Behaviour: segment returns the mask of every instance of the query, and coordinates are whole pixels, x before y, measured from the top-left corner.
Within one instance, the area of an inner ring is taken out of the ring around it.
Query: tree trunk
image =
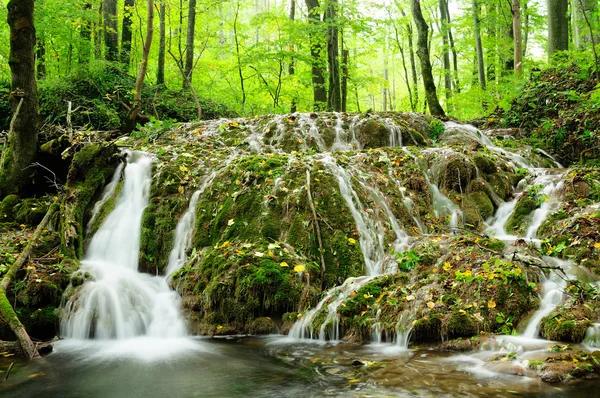
[[[419,103],[418,82],[417,72],[416,68],[415,55],[413,43],[413,32],[412,25],[409,20],[406,24],[406,28],[408,41],[408,45],[410,58],[411,71],[413,86],[411,101],[411,108],[414,112]],[[399,9],[403,17],[407,17],[404,11],[400,6],[398,2],[395,3]]]
[[[104,27],[105,57],[107,61],[118,61],[118,30],[117,7],[117,0],[104,0],[103,7],[104,23]]]
[[[293,22],[295,20],[296,4],[295,0],[290,0],[289,20]],[[292,54],[289,65],[288,70],[289,76],[295,76],[295,59]],[[294,93],[294,96],[291,101],[290,108],[290,113],[295,113],[297,110],[297,99]]]
[[[45,42],[43,38],[41,38],[38,41],[36,56],[37,60],[37,76],[38,80],[42,80],[46,77],[46,73],[45,54],[46,54],[45,47]]]
[[[188,82],[192,83],[192,76],[194,60],[195,24],[196,16],[196,0],[189,0],[188,17],[187,33],[186,44],[186,54],[184,70],[187,77],[183,82],[183,86],[184,90],[188,85],[187,81]]]
[[[343,48],[343,39],[342,42],[342,54],[341,77],[341,111],[346,113],[347,109],[347,92],[349,72],[348,66],[349,56],[349,50]]]
[[[548,18],[548,57],[551,58],[552,54],[558,51],[563,51],[568,49],[568,20],[567,16],[568,6],[568,0],[547,0]]]
[[[85,65],[89,63],[90,56],[91,40],[91,23],[88,17],[92,6],[89,1],[84,4],[83,8],[84,12],[84,16],[81,23],[80,35],[80,39],[78,49],[78,63],[81,65]]]
[[[420,0],[411,0],[411,5],[413,17],[417,28],[417,54],[420,61],[426,97],[430,113],[435,116],[440,116],[445,117],[445,113],[439,102],[437,95],[429,56],[428,39],[428,32],[429,28],[422,14],[420,3]]]
[[[135,84],[135,90],[132,107],[123,125],[122,132],[129,135],[134,129],[139,114],[140,108],[142,89],[147,69],[149,54],[153,36],[153,25],[154,15],[153,0],[148,0],[147,13],[147,24],[146,37],[143,46],[142,57],[139,70]]]
[[[321,57],[323,45],[322,40],[322,22],[318,12],[319,0],[305,0],[308,12],[308,20],[310,28],[310,46],[312,70],[313,96],[313,106],[315,111],[323,110],[327,102],[327,94],[325,86],[325,69]]]
[[[337,20],[336,14],[338,5],[336,0],[329,0],[329,5],[326,14],[328,26],[328,41],[327,45],[328,53],[329,77],[328,110],[331,111],[341,111],[340,81],[339,64],[339,44]]]
[[[160,3],[159,18],[159,51],[158,55],[157,76],[157,85],[165,85],[165,78],[164,74],[165,70],[165,60],[166,38],[165,19],[166,7],[164,1]]]
[[[126,71],[129,67],[130,58],[132,35],[132,14],[134,10],[135,0],[124,0],[124,6],[122,26],[121,46],[120,61],[125,67]]]
[[[520,0],[512,0],[513,31],[514,41],[514,70],[517,76],[522,76],[522,46],[521,23]]]
[[[480,25],[480,9],[479,5],[478,0],[473,0],[473,8],[474,30],[477,58],[477,67],[480,87],[484,90],[486,89],[486,83],[484,61],[484,57],[481,38]]]
[[[449,49],[448,28],[448,17],[446,13],[446,9],[445,0],[439,0],[439,5],[441,24],[441,29],[443,48],[443,63],[444,77],[445,95],[447,100],[449,100],[452,94],[452,81],[451,77],[450,54]]]
[[[10,48],[9,63],[12,81],[11,108],[13,115],[8,136],[8,142],[2,154],[0,161],[0,198],[9,193],[18,193],[23,191],[31,181],[32,169],[27,168],[35,161],[37,154],[39,111],[39,103],[35,73],[34,49],[36,40],[34,22],[34,0],[11,0],[8,4],[8,23],[10,27]]]
[[[241,104],[243,110],[245,105],[246,99],[246,94],[245,87],[244,83],[245,79],[243,75],[242,63],[241,62],[241,57],[237,24],[239,17],[239,12],[241,4],[239,0],[238,0],[235,15],[233,27],[235,44],[235,48],[237,61],[237,65],[238,73],[240,81],[240,87],[242,95],[242,99]]]
[[[395,34],[395,38],[397,46],[400,52],[401,56],[405,79],[406,84],[409,96],[411,111],[415,112],[416,108],[416,103],[413,102],[413,98],[411,86],[406,65],[406,61],[405,57],[404,50],[400,41],[398,30],[395,24],[393,24]]]
[[[576,49],[583,49],[586,44],[592,44],[600,42],[600,31],[597,29],[600,22],[600,15],[599,11],[598,0],[572,0],[572,10],[571,14],[572,18],[572,22],[573,42]],[[593,29],[593,35],[590,31],[590,27],[596,27]]]
[[[458,69],[457,51],[456,50],[453,36],[451,26],[450,12],[449,11],[448,0],[444,0],[447,22],[448,23],[447,30],[450,43],[450,47],[453,57],[454,79],[454,91],[460,94],[460,87]]]
[[[100,60],[102,57],[102,40],[103,34],[102,36],[103,26],[103,9],[104,5],[102,1],[99,5],[98,11],[97,22],[94,27],[94,56],[96,60]]]

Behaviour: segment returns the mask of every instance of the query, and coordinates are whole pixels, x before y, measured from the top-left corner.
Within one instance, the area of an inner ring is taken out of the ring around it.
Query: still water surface
[[[53,353],[36,364],[15,363],[7,382],[0,383],[0,396],[21,397],[309,397],[331,396],[344,397],[502,397],[596,397],[600,388],[600,380],[554,385],[543,383],[536,378],[499,374],[483,368],[477,356],[460,355],[426,349],[401,350],[389,345],[372,346],[328,345],[293,343],[280,337],[237,337],[224,339],[197,339],[174,355],[163,355],[159,352],[133,355],[122,346],[112,351],[100,345],[88,345],[76,347],[60,341]],[[0,361],[1,381],[11,361],[8,357]]]

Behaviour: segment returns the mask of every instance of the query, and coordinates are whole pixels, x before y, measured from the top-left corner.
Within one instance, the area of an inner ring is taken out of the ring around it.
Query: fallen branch
[[[13,360],[9,366],[6,373],[4,380],[6,382],[15,363]]]
[[[319,247],[320,258],[321,264],[321,280],[323,280],[323,276],[325,271],[325,267],[324,252],[321,235],[320,227],[315,207],[312,199],[312,195],[310,187],[310,172],[307,168],[306,173],[306,184],[308,200],[310,205],[314,220],[316,229]]]
[[[9,326],[15,335],[24,354],[30,359],[34,359],[40,357],[36,347],[31,340],[23,325],[20,321],[8,299],[6,296],[6,292],[10,284],[19,270],[30,256],[42,233],[49,221],[59,208],[59,203],[52,203],[43,219],[37,227],[33,235],[30,239],[25,249],[7,271],[0,283],[0,316]]]

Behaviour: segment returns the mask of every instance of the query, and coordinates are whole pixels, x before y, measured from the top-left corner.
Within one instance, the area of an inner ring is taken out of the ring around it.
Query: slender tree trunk
[[[80,39],[78,49],[78,64],[83,65],[88,64],[90,59],[91,37],[91,23],[88,18],[88,14],[92,7],[89,1],[84,4],[83,9],[85,14],[83,19],[80,31]]]
[[[522,53],[522,57],[525,57],[527,52],[527,48],[529,36],[529,28],[530,30],[529,22],[530,18],[529,17],[529,11],[528,4],[529,0],[524,0],[522,3],[524,22],[522,32],[523,44]]]
[[[453,57],[454,79],[454,90],[456,93],[460,93],[460,85],[459,80],[458,67],[457,52],[455,47],[454,40],[451,27],[451,21],[448,3],[448,0],[444,0],[445,10],[448,25],[447,30],[450,43],[450,46]]]
[[[554,52],[566,50],[568,49],[568,20],[567,16],[568,6],[568,0],[547,0],[548,16],[548,57],[550,58]]]
[[[117,7],[117,0],[104,0],[103,6],[104,22],[104,33],[105,51],[106,49],[105,58],[108,61],[118,61],[118,30]]]
[[[341,77],[341,111],[346,113],[347,109],[347,92],[349,73],[348,63],[349,61],[349,50],[343,48],[344,41],[342,39],[342,54]]]
[[[443,63],[444,77],[445,95],[447,100],[449,100],[452,94],[452,80],[451,76],[450,55],[449,49],[448,28],[448,17],[446,13],[446,9],[445,0],[439,0],[439,8],[440,12],[442,41],[443,45]]]
[[[166,8],[165,1],[163,0],[160,5],[159,16],[159,51],[158,55],[157,76],[157,85],[165,85],[165,74],[166,38],[165,20]]]
[[[189,0],[188,17],[187,33],[186,46],[186,52],[185,65],[184,70],[188,79],[183,81],[183,88],[185,89],[187,85],[187,81],[192,82],[192,78],[194,59],[194,52],[196,11],[195,9],[196,5],[196,0]],[[237,21],[237,13],[236,15],[236,23]],[[238,7],[239,10],[239,4]]]
[[[97,22],[94,28],[94,56],[96,60],[102,59],[102,43],[103,33],[102,35],[103,29],[103,10],[104,4],[102,1],[99,5],[98,12]]]
[[[521,23],[520,0],[512,0],[513,29],[514,43],[514,70],[517,76],[521,76],[523,71],[522,64],[522,46]]]
[[[245,91],[243,71],[241,63],[241,57],[237,24],[239,16],[240,5],[242,4],[238,1],[236,9],[233,27],[234,38],[235,42],[235,47],[237,62],[237,66],[240,82],[240,87],[242,95],[242,99],[241,104],[242,110],[244,109],[246,100],[246,91]]]
[[[35,160],[37,155],[39,112],[39,104],[35,71],[35,63],[34,52],[36,40],[36,33],[34,25],[34,0],[10,0],[8,4],[8,22],[10,29],[10,46],[9,63],[12,78],[11,107],[13,116],[8,133],[8,142],[0,159],[0,198],[7,194],[23,192],[31,182],[32,169],[28,168]]]
[[[411,109],[415,110],[419,103],[418,82],[417,72],[415,58],[415,53],[413,43],[413,30],[412,25],[409,20],[406,24],[406,28],[408,43],[409,52],[410,58],[411,72],[413,83],[413,95],[411,101]],[[403,17],[407,17],[404,11],[400,6],[397,1],[396,4],[400,10]]]
[[[296,4],[295,0],[290,0],[289,20],[293,22],[295,20]],[[288,72],[289,76],[295,76],[295,59],[292,54],[288,68]],[[295,113],[297,110],[297,100],[295,92],[291,101],[290,108],[290,113]]]
[[[132,16],[133,10],[135,6],[135,0],[124,0],[124,7],[122,25],[121,48],[120,61],[124,66],[126,71],[128,69],[130,61],[130,57],[132,36]]]
[[[420,0],[411,0],[411,5],[413,17],[417,28],[417,54],[419,58],[421,66],[421,70],[425,89],[425,93],[430,113],[435,116],[445,116],[445,112],[441,106],[438,99],[429,56],[428,39],[428,34],[429,28],[422,14]]]
[[[43,38],[39,38],[38,42],[36,55],[37,59],[37,76],[38,80],[42,80],[46,77],[46,73],[45,54],[46,54],[45,47],[45,42]]]
[[[474,29],[475,41],[476,45],[477,61],[477,65],[479,80],[480,87],[484,90],[486,89],[486,82],[484,62],[484,57],[481,37],[480,26],[480,9],[479,5],[478,0],[473,0],[473,7]]]
[[[416,104],[413,101],[413,96],[410,81],[406,64],[406,61],[403,47],[400,41],[398,30],[395,24],[393,24],[395,34],[395,38],[397,46],[400,52],[401,56],[405,79],[406,84],[409,96],[409,100],[411,108],[411,111],[415,111]]]
[[[323,46],[322,39],[322,22],[318,12],[319,0],[305,0],[308,12],[308,20],[310,27],[310,46],[312,70],[313,96],[313,106],[315,111],[323,110],[327,103],[327,93],[325,85],[325,68],[321,58]]]
[[[134,128],[140,111],[142,90],[148,64],[149,53],[150,51],[153,35],[154,9],[153,0],[148,0],[147,11],[147,25],[145,41],[144,41],[139,71],[135,83],[135,91],[133,99],[133,104],[122,129],[125,134],[130,134]]]
[[[336,0],[329,0],[329,3],[326,14],[328,27],[328,41],[327,45],[328,53],[329,77],[328,110],[331,111],[341,111],[341,105],[340,81],[339,64],[339,45],[337,13],[338,4]]]

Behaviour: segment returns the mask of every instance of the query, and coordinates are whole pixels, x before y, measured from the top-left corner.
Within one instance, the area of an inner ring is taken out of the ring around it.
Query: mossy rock
[[[519,198],[514,210],[507,222],[505,227],[507,231],[512,232],[520,231],[522,232],[527,229],[528,221],[528,217],[533,211],[539,207],[535,199],[529,195],[524,195]]]
[[[513,191],[513,187],[521,178],[516,174],[509,173],[505,172],[496,172],[498,173],[486,175],[486,179],[494,191],[501,199],[506,200],[510,199]]]
[[[369,148],[379,148],[391,145],[390,144],[389,137],[390,136],[390,132],[382,121],[376,118],[371,118],[358,126],[357,133],[357,138],[362,148],[368,149]]]
[[[541,320],[540,327],[540,332],[543,337],[549,340],[567,342],[579,343],[583,341],[587,330],[592,324],[589,317],[593,317],[593,313],[587,308],[583,306],[569,308],[563,307],[556,309],[549,315]]]
[[[21,311],[20,317],[27,331],[31,337],[42,340],[54,338],[58,333],[60,318],[59,320],[60,310],[58,307],[51,306],[47,307],[44,307],[32,310]]]
[[[491,174],[496,173],[497,167],[493,160],[487,155],[482,154],[478,154],[473,157],[473,161],[481,173],[486,174]]]
[[[0,220],[4,222],[9,222],[15,220],[16,212],[17,205],[20,203],[21,199],[18,195],[14,194],[10,194],[5,197],[0,204]]]
[[[271,318],[267,317],[261,317],[253,320],[248,329],[250,334],[259,335],[263,335],[275,333],[277,332],[277,326]]]
[[[411,341],[418,343],[422,343],[438,341],[441,339],[442,331],[442,314],[432,312],[414,322],[411,334]]]
[[[473,336],[478,334],[479,330],[479,326],[477,321],[467,314],[460,313],[459,311],[455,311],[450,313],[445,321],[445,327],[448,338],[469,337]]]
[[[19,203],[13,210],[16,210],[15,221],[20,224],[24,224],[32,226],[37,226],[41,222],[45,215],[48,209],[48,204],[43,200],[32,198],[26,198]]]

